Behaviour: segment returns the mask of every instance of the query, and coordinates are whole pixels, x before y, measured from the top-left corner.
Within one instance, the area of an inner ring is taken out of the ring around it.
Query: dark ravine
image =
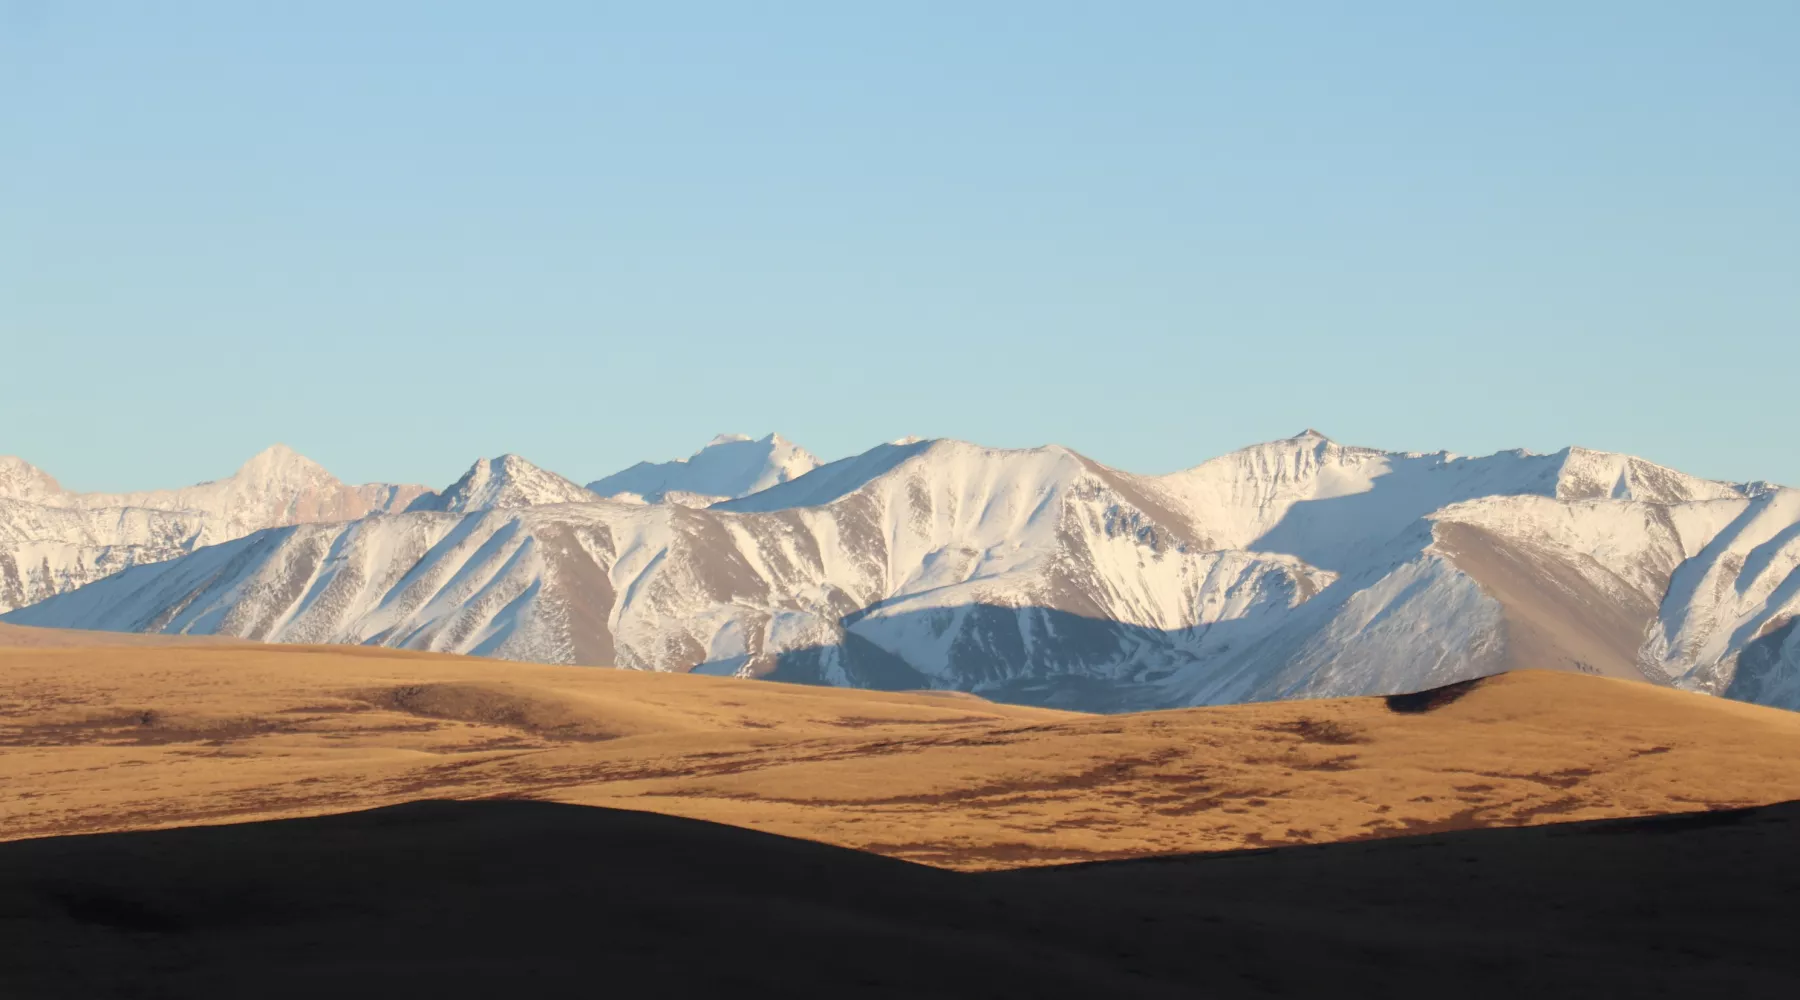
[[[1800,802],[1747,810],[1518,829],[1467,831],[1396,839],[967,875],[730,827],[657,815],[519,801],[425,802],[324,818],[0,843],[0,995],[11,997],[447,997],[503,995],[800,996],[1784,996],[1800,972],[1788,921],[1800,881]]]

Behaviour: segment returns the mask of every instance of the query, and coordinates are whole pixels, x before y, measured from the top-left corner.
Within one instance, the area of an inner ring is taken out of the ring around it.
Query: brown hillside
[[[842,845],[947,867],[975,869],[1747,806],[1800,798],[1800,715],[1602,678],[1547,672],[1513,673],[1430,698],[1320,700],[1115,716],[1073,715],[933,693],[874,693],[714,678],[523,664],[377,649],[169,643],[61,648],[0,649],[0,839],[302,816],[431,798],[523,797],[669,813]]]

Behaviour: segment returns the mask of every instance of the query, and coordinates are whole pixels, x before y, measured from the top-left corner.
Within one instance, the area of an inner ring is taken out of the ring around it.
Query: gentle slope
[[[429,797],[520,796],[657,811],[733,824],[953,867],[982,868],[1390,835],[1409,831],[1537,823],[1753,805],[1800,797],[1800,715],[1621,681],[1527,670],[1480,683],[1428,711],[1410,711],[1406,699],[1341,699],[1087,717],[930,693],[877,693],[716,678],[517,664],[373,648],[144,645],[140,647],[0,650],[0,791],[0,829],[15,837],[306,815]]]

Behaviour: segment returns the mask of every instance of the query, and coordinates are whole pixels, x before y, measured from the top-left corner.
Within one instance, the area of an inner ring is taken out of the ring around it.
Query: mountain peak
[[[908,443],[883,443],[866,452],[819,466],[789,481],[772,485],[768,489],[716,504],[715,509],[730,511],[765,511],[788,507],[817,506],[829,503],[861,488],[873,481],[889,474],[910,460],[929,452],[944,453],[962,449],[981,450],[978,446],[942,439],[915,439]]]
[[[276,443],[255,454],[237,470],[236,478],[247,480],[259,480],[301,481],[332,477],[323,467],[284,444]]]
[[[277,442],[256,453],[244,465],[285,465],[308,461],[305,457],[284,443]]]
[[[732,498],[745,496],[797,478],[822,465],[814,455],[772,432],[758,441],[739,434],[721,434],[687,458],[658,463],[643,462],[588,484],[588,489],[601,496],[616,497],[629,495],[651,503],[662,502],[668,494]]]
[[[60,495],[63,491],[59,483],[45,472],[16,456],[0,456],[0,498],[13,499],[36,502]]]
[[[407,509],[461,512],[498,508],[513,508],[546,504],[586,502],[598,499],[594,494],[560,475],[540,467],[518,455],[507,453],[494,458],[479,458],[460,479],[440,494],[428,494],[420,497]]]

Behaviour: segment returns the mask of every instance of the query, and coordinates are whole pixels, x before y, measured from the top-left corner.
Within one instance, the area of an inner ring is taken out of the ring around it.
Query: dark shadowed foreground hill
[[[1800,974],[1788,921],[1800,884],[1800,805],[1521,829],[1468,831],[1376,841],[982,874],[949,872],[850,850],[675,817],[527,801],[421,802],[354,814],[236,825],[0,843],[0,994],[7,997],[632,996],[1394,996],[1782,996]]]

